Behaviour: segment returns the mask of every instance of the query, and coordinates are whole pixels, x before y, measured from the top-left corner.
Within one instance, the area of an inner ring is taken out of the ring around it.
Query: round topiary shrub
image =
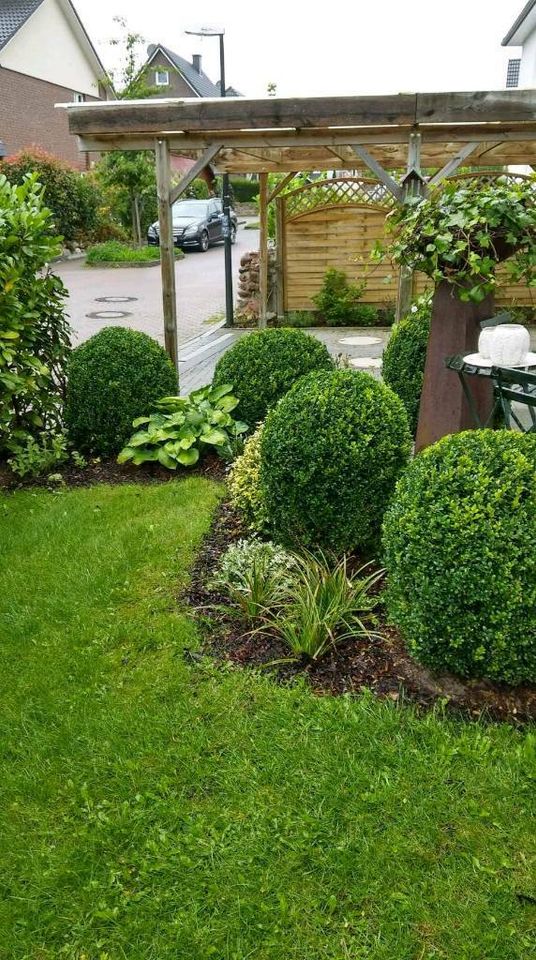
[[[233,391],[240,401],[236,411],[237,415],[251,427],[264,419],[266,414],[300,377],[314,370],[327,370],[333,368],[333,362],[325,345],[313,337],[297,329],[269,329],[244,336],[220,358],[216,366],[213,383],[217,386],[227,383],[233,384]]]
[[[431,298],[423,295],[412,307],[411,312],[394,326],[389,340],[383,354],[382,376],[384,381],[402,400],[407,412],[411,430],[414,436],[417,428],[431,318]]]
[[[263,428],[262,423],[257,429],[245,442],[243,453],[236,458],[229,474],[228,481],[230,503],[240,514],[250,530],[258,533],[265,532],[268,528],[268,517],[260,478],[261,458],[261,440]]]
[[[482,430],[447,436],[416,457],[400,480],[385,519],[383,535],[385,562],[388,573],[388,608],[391,619],[399,627],[413,656],[435,670],[449,670],[466,677],[482,677],[514,683],[536,680],[536,446],[536,436],[503,431]]]
[[[132,422],[136,417],[150,413],[154,402],[164,396],[177,393],[177,377],[172,363],[162,347],[146,334],[126,328],[108,326],[73,351],[68,368],[68,381],[65,412],[66,423],[72,442],[78,450],[101,456],[110,456],[118,453],[132,434]]]
[[[402,403],[390,389],[363,372],[340,370],[311,374],[299,381],[268,416],[261,439],[261,478],[269,517],[277,537],[287,543],[328,547],[340,552],[372,547],[378,538],[383,515],[399,474],[409,455],[411,443],[406,414]]]

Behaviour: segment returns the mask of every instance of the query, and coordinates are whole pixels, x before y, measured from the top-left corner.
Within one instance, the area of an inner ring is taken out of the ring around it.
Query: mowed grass
[[[535,735],[503,726],[463,723],[372,699],[315,697],[304,687],[283,688],[247,671],[221,669],[182,655],[197,643],[195,622],[180,612],[176,599],[221,490],[207,480],[192,478],[161,486],[97,488],[53,494],[22,492],[0,499],[1,710],[0,715],[0,957],[4,960],[321,960],[525,960],[536,955],[535,823]]]

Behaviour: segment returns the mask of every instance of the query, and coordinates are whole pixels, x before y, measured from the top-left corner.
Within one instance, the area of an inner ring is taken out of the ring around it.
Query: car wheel
[[[199,242],[199,250],[204,253],[208,251],[209,245],[209,240],[208,233],[204,230],[201,234]]]
[[[231,229],[230,236],[231,244],[235,244],[236,243],[237,235],[237,228],[235,224],[231,224]]]

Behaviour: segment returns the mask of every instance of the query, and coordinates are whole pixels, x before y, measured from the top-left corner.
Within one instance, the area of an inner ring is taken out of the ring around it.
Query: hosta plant
[[[168,396],[155,403],[156,411],[149,415],[136,418],[133,422],[133,427],[137,428],[117,458],[119,463],[132,462],[135,466],[150,462],[158,462],[168,469],[175,470],[179,466],[189,467],[196,464],[204,450],[210,447],[226,458],[230,458],[236,453],[241,437],[247,430],[247,424],[236,420],[230,415],[240,401],[232,394],[233,387],[227,383],[215,388],[208,386],[194,391],[188,397]]]

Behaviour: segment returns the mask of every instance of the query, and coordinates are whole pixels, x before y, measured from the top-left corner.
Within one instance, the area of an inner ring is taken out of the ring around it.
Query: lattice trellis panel
[[[349,177],[347,178],[336,178],[318,181],[300,188],[284,196],[286,220],[290,220],[308,213],[321,207],[329,208],[340,205],[374,205],[391,209],[394,204],[394,198],[383,184],[371,179]]]
[[[350,279],[356,281],[365,280],[367,287],[362,301],[375,304],[394,303],[398,288],[398,268],[387,260],[380,264],[371,261],[371,252],[377,241],[387,246],[385,219],[395,203],[394,198],[380,182],[363,178],[349,177],[315,182],[283,196],[283,282],[285,310],[308,310],[314,308],[312,298],[320,289],[327,269],[332,267],[345,271]],[[521,306],[534,306],[534,291],[521,285],[506,284],[497,291],[496,302],[499,307],[514,303]],[[469,173],[454,178],[462,185],[471,181],[490,182],[505,174],[491,171],[483,174]],[[415,275],[416,292],[420,292],[432,282],[423,275]],[[507,174],[509,182],[519,182],[528,178],[518,174]]]

